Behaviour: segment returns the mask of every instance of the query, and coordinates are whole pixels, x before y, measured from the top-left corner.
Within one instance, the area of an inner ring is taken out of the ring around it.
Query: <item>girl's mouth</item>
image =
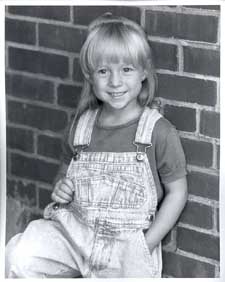
[[[110,95],[114,98],[118,98],[123,96],[126,92],[127,91],[122,91],[124,92],[109,92]]]

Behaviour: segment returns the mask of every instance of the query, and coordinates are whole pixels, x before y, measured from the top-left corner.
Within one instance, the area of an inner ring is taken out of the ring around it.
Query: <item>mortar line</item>
[[[196,254],[182,250],[178,248],[177,250],[177,254],[190,258],[195,259],[195,260],[211,264],[215,266],[216,266],[220,263],[216,260],[205,257],[200,256]]]
[[[213,230],[208,230],[203,228],[197,227],[193,225],[185,223],[183,223],[179,222],[178,225],[178,227],[181,227],[189,230],[194,231],[208,235],[210,235],[218,238],[219,236],[218,232],[216,232]]]
[[[209,10],[197,8],[190,7],[192,8],[184,7],[182,6],[181,8],[176,6],[177,7],[171,7],[163,5],[150,5],[152,6],[148,6],[148,10],[153,11],[164,12],[168,12],[180,14],[191,15],[208,16],[212,16],[219,17],[221,13],[216,10]]]
[[[204,168],[192,165],[187,165],[188,171],[193,172],[197,172],[205,174],[210,174],[208,175],[219,177],[219,172],[220,171],[207,168]]]
[[[46,75],[41,73],[34,73],[26,71],[17,70],[11,69],[7,69],[6,72],[6,74],[18,75],[22,76],[26,76],[26,77],[35,79],[58,83],[72,85],[80,87],[82,87],[83,83],[82,82],[72,81],[67,78],[63,78],[65,79],[59,77]]]
[[[87,26],[85,25],[73,24],[73,23],[69,21],[71,20],[67,21],[63,21],[51,19],[46,19],[38,17],[26,16],[23,15],[6,13],[6,18],[14,19],[17,20],[21,20],[29,22],[35,22],[40,24],[44,23],[43,24],[53,25],[55,26],[66,27],[74,29],[78,29],[87,30]]]
[[[182,46],[186,46],[196,48],[206,49],[213,50],[219,50],[220,45],[216,42],[199,41],[195,41],[181,38],[177,37],[177,38],[163,36],[147,35],[148,39],[152,41],[156,41],[158,42],[177,45],[178,43],[182,45]]]

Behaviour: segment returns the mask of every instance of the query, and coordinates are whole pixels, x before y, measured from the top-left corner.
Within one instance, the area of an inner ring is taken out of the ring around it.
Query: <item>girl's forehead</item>
[[[134,63],[132,59],[130,58],[131,59],[121,57],[115,58],[110,58],[102,56],[104,57],[100,58],[97,62],[97,65],[118,65],[131,64],[133,65]]]
[[[102,54],[100,51],[98,54],[94,59],[93,64],[94,67],[96,67],[100,65],[110,65],[114,64],[125,65],[123,64],[129,65],[127,64],[137,66],[140,64],[136,58],[127,52],[128,53],[120,52],[104,52],[103,50]]]
[[[144,66],[143,58],[146,57],[143,51],[142,45],[133,40],[129,36],[128,38],[124,38],[112,36],[100,38],[96,38],[92,42],[89,47],[88,54],[88,63],[89,67],[93,70],[98,66],[104,64],[114,63],[118,63],[122,62],[125,64],[131,64],[135,66]]]

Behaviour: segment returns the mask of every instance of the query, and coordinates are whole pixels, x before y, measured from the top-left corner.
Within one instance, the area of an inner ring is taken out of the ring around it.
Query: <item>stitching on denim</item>
[[[98,175],[94,177],[90,177],[79,179],[74,179],[74,185],[75,195],[77,197],[73,200],[82,205],[89,206],[97,206],[101,207],[101,206],[105,207],[110,206],[116,208],[140,208],[145,202],[147,200],[146,197],[145,187],[135,183],[130,183],[124,180],[118,178],[114,178],[108,175]],[[104,200],[98,200],[96,201],[92,199],[90,201],[90,190],[93,191],[98,187],[101,187],[101,183],[107,185],[107,190],[112,190],[112,197],[109,193],[108,199]],[[116,190],[113,192],[114,188]],[[85,185],[85,189],[83,188]],[[83,193],[81,194],[81,190]],[[130,201],[126,202],[123,201]]]

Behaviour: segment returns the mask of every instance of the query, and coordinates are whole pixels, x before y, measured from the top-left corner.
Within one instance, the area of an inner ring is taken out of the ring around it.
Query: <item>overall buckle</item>
[[[136,157],[137,161],[141,162],[142,161],[144,160],[145,155],[148,148],[152,147],[152,143],[148,144],[146,144],[138,143],[134,141],[133,144],[134,146],[135,144],[136,150]],[[139,148],[142,147],[144,146],[144,151],[140,151]]]

